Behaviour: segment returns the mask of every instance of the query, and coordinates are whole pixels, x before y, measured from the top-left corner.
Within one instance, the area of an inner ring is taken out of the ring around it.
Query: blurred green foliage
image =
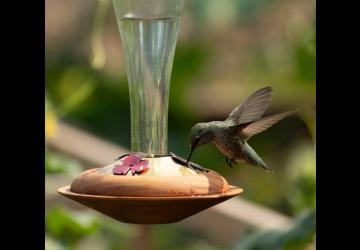
[[[223,156],[211,145],[206,145],[194,153],[193,160],[224,175],[231,184],[243,187],[245,191],[242,197],[294,217],[307,209],[314,212],[316,201],[316,173],[315,146],[316,38],[314,1],[242,0],[197,0],[188,2],[175,55],[171,82],[169,108],[169,150],[185,157],[189,151],[188,133],[192,125],[200,121],[223,120],[231,110],[249,94],[261,87],[271,84],[275,91],[269,113],[281,112],[296,107],[300,108],[299,115],[286,119],[265,132],[251,139],[249,143],[276,172],[271,175],[260,169],[241,164],[232,169],[227,167]],[[64,120],[106,139],[130,148],[130,127],[129,96],[125,69],[121,54],[122,49],[112,9],[101,1],[93,1],[86,6],[73,2],[69,5],[47,0],[47,12],[59,14],[47,17],[46,69],[46,97],[45,101],[46,121],[46,137],[55,136],[57,131],[56,123],[59,119]],[[77,212],[69,208],[55,206],[46,210],[46,249],[132,249],[131,244],[138,233],[134,225],[123,224],[88,210]],[[242,238],[236,249],[296,250],[305,248],[303,243],[313,239],[315,227],[314,213],[310,212],[299,218],[292,227],[284,231],[257,232]],[[154,226],[151,232],[151,240],[156,249],[179,249],[197,250],[230,249],[231,247],[186,230],[178,224]],[[82,171],[82,164],[64,155],[46,148],[45,157],[45,174],[75,176]],[[67,19],[72,21],[72,27],[60,26]],[[99,2],[102,8],[97,8]]]
[[[253,234],[246,238],[240,241],[234,250],[297,250],[302,250],[306,248],[310,243],[314,242],[315,224],[316,226],[315,217],[315,211],[307,211],[300,215],[295,220],[292,226],[285,230],[268,230]]]
[[[65,245],[73,245],[73,243],[78,241],[80,238],[93,232],[97,229],[98,226],[93,217],[87,214],[82,212],[78,212],[70,211],[66,209],[62,208],[55,208],[47,211],[46,218],[46,229],[48,233],[54,237],[63,239]]]
[[[45,173],[48,174],[64,174],[73,177],[75,177],[83,171],[83,169],[79,162],[65,155],[58,153],[53,152],[46,149],[45,150]]]

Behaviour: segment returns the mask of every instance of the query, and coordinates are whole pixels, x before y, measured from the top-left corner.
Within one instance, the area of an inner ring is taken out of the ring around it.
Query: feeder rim
[[[70,191],[70,185],[68,185],[58,189],[57,192],[66,196],[90,197],[96,199],[112,199],[117,200],[115,199],[128,200],[185,200],[190,199],[188,200],[195,199],[212,199],[222,197],[232,196],[237,195],[245,191],[241,188],[234,186],[229,185],[229,190],[226,192],[221,194],[203,195],[181,196],[171,196],[148,197],[126,196],[115,196],[95,195],[87,194],[75,193]]]

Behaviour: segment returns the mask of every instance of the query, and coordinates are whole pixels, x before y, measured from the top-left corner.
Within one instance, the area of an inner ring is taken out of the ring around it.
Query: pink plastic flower
[[[113,169],[113,174],[118,175],[125,175],[131,170],[133,176],[136,173],[140,174],[142,173],[149,168],[149,161],[144,158],[142,154],[129,154],[129,155],[122,157],[119,163]]]

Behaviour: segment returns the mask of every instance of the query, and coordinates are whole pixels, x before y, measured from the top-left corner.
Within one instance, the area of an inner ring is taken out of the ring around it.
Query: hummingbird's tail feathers
[[[233,124],[242,124],[255,121],[261,117],[264,113],[269,105],[271,101],[272,93],[272,87],[269,86],[258,90],[255,92],[246,99],[230,113],[226,121]]]
[[[239,126],[239,134],[243,139],[248,140],[253,136],[266,130],[276,123],[288,116],[293,114],[297,112],[299,110],[297,109],[286,112],[261,118],[260,120],[250,123],[245,126]]]
[[[247,163],[257,167],[260,167],[266,171],[270,173],[273,173],[274,171],[273,169],[269,168],[265,162],[259,157],[258,156],[251,159],[247,159],[246,161]]]
[[[270,173],[273,173],[275,171],[271,169],[265,164],[266,165],[260,165],[260,167],[261,167],[265,170]]]
[[[245,142],[244,145],[244,152],[243,159],[245,162],[254,166],[260,167],[267,171],[268,172],[274,172],[273,170],[268,167],[266,163],[262,160],[260,156],[258,156],[254,149],[251,148],[250,145]]]
[[[253,165],[263,168],[266,171],[271,173],[275,172],[273,170],[269,168],[267,164],[257,155],[255,156],[256,153],[251,156],[253,156],[251,160]],[[249,158],[248,160],[250,160]]]

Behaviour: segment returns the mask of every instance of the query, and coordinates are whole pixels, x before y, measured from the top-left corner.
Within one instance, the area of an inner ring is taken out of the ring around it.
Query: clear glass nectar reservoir
[[[167,154],[167,134],[169,89],[173,60],[179,28],[179,22],[181,10],[184,4],[184,0],[113,0],[118,24],[125,54],[130,96],[131,116],[131,150],[134,152],[142,152],[156,154]]]

